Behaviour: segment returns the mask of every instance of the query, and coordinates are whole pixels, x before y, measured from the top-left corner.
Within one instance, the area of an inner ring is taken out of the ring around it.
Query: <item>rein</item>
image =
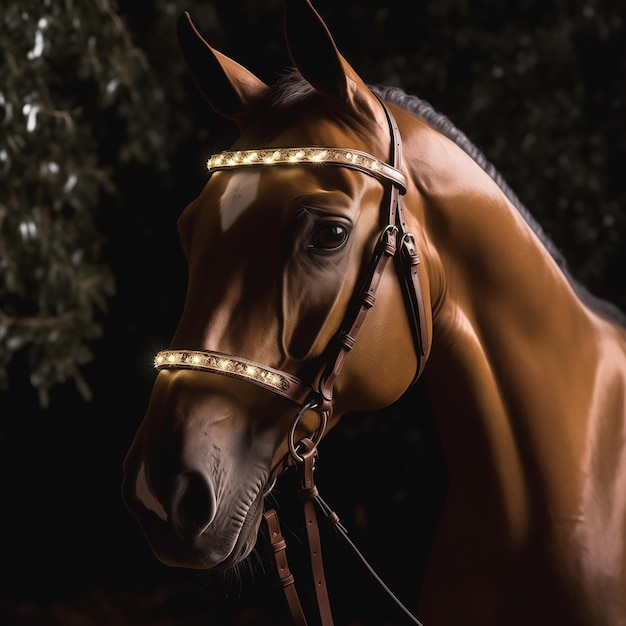
[[[304,512],[311,567],[319,614],[322,626],[333,626],[333,622],[323,565],[321,544],[315,505],[335,531],[338,537],[344,540],[366,569],[388,596],[405,615],[409,621],[417,626],[423,626],[421,622],[414,616],[381,579],[349,537],[346,528],[342,525],[338,516],[334,511],[321,497],[314,481],[314,472],[317,455],[317,446],[310,439],[306,438],[298,442],[298,456],[294,461],[298,468],[300,480],[299,490]],[[264,513],[265,530],[270,549],[273,554],[277,573],[295,626],[309,626],[295,588],[295,580],[289,568],[286,552],[286,542],[281,533],[277,512],[273,509],[267,509]]]
[[[300,406],[292,425],[288,441],[289,451],[277,475],[295,463],[300,473],[300,489],[304,509],[312,570],[322,626],[333,626],[321,554],[321,547],[315,505],[350,547],[390,597],[415,625],[422,625],[382,582],[349,538],[338,517],[320,497],[313,476],[317,448],[332,413],[334,385],[368,312],[374,304],[379,283],[390,259],[394,258],[412,331],[418,363],[412,385],[424,370],[429,345],[429,339],[423,295],[419,274],[420,259],[413,235],[408,232],[404,213],[403,196],[406,192],[406,179],[400,170],[402,155],[401,137],[395,120],[383,101],[379,99],[387,118],[391,137],[391,158],[389,164],[361,151],[324,147],[274,148],[221,153],[210,158],[206,165],[209,171],[225,170],[237,167],[252,167],[326,164],[354,169],[390,184],[386,223],[380,233],[360,291],[355,292],[317,383],[307,383],[290,374],[244,358],[208,350],[167,349],[158,353],[153,362],[157,369],[192,369],[232,377],[254,384],[290,400]],[[296,626],[307,626],[286,558],[286,545],[281,533],[276,512],[270,509],[264,515],[269,540],[282,586]],[[319,419],[318,427],[309,437],[295,443],[296,428],[302,416],[309,411],[317,412]]]

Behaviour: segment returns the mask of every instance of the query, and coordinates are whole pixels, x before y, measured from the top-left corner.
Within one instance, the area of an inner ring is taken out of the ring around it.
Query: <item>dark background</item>
[[[115,276],[116,290],[102,319],[103,337],[92,344],[94,359],[82,371],[94,397],[87,403],[70,382],[53,388],[49,407],[43,410],[29,381],[27,357],[18,353],[12,365],[10,387],[0,396],[2,508],[0,622],[8,625],[177,624],[253,625],[288,623],[280,594],[274,587],[262,545],[250,568],[227,580],[163,566],[155,558],[120,498],[122,460],[145,409],[153,380],[152,355],[167,344],[182,307],[186,276],[176,234],[176,217],[204,185],[206,156],[229,146],[236,129],[218,118],[200,99],[182,69],[173,34],[179,11],[188,9],[209,41],[271,83],[288,63],[283,40],[281,2],[118,2],[119,12],[163,87],[162,120],[167,168],[147,159],[129,163],[115,160],[119,138],[130,130],[111,121],[101,138],[101,158],[110,160],[117,193],[103,196],[95,219],[105,239],[103,257]],[[595,292],[626,308],[623,276],[626,228],[624,157],[626,153],[626,31],[620,2],[531,0],[514,3],[460,0],[389,1],[379,5],[321,0],[315,3],[346,57],[368,82],[395,83],[433,103],[482,148],[570,260],[573,272]],[[446,479],[423,389],[419,385],[413,396],[380,415],[345,421],[323,442],[317,484],[384,579],[409,604],[415,596]],[[323,538],[337,623],[401,624],[400,616],[342,546],[330,535]],[[287,476],[277,496],[285,516],[292,563],[306,589],[307,575],[293,484]]]

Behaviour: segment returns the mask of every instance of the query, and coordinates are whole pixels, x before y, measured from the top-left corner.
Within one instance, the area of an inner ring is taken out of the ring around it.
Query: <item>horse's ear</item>
[[[189,71],[199,90],[211,106],[221,115],[234,121],[242,128],[253,107],[266,93],[268,86],[248,70],[225,55],[212,48],[198,32],[188,12],[183,12],[178,19],[177,29],[179,45]]]
[[[377,119],[382,119],[382,110],[378,102],[364,82],[340,53],[324,21],[308,0],[284,0],[284,33],[292,62],[308,82],[324,94],[345,103],[362,112],[368,111]]]

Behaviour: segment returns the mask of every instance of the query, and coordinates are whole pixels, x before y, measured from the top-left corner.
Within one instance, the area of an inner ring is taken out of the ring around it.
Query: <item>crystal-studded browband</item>
[[[200,350],[183,350],[167,349],[157,353],[154,359],[154,365],[157,370],[173,368],[181,369],[191,369],[219,374],[247,381],[262,387],[300,404],[304,404],[312,393],[312,390],[296,377],[289,374],[240,357],[234,357],[220,352]]]
[[[361,151],[330,147],[316,146],[302,147],[257,149],[234,151],[226,151],[211,156],[207,162],[207,168],[209,172],[247,166],[252,167],[280,165],[304,165],[327,164],[345,167],[357,170],[379,179],[388,180],[397,185],[401,194],[406,193],[406,178],[399,170],[369,154]]]

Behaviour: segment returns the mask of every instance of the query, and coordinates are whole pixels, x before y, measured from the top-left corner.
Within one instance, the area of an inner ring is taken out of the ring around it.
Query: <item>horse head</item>
[[[229,151],[212,157],[207,165],[211,175],[199,197],[186,208],[179,219],[180,240],[188,261],[188,288],[183,312],[169,348],[156,355],[157,376],[147,411],[125,461],[124,497],[159,559],[171,565],[222,570],[242,561],[254,547],[268,489],[305,439],[316,445],[345,413],[386,407],[403,394],[419,374],[428,355],[432,324],[427,263],[416,253],[424,243],[418,221],[420,206],[405,215],[402,197],[410,183],[402,174],[399,134],[392,114],[341,55],[321,18],[307,0],[285,2],[285,38],[295,70],[272,87],[208,44],[196,30],[188,14],[181,15],[178,26],[180,46],[189,71],[209,104],[221,115],[237,124],[241,134]]]

